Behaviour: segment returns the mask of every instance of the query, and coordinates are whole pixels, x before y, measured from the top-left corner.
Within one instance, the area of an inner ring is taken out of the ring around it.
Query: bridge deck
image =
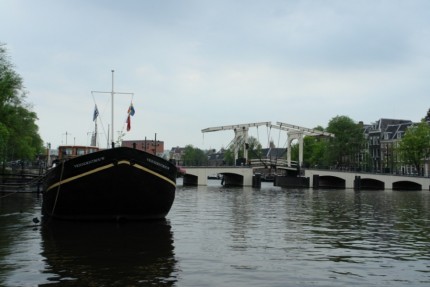
[[[430,178],[426,177],[399,176],[393,175],[368,173],[350,172],[346,172],[330,170],[326,170],[304,169],[304,177],[309,178],[309,187],[317,188],[322,187],[350,188],[377,189],[415,189],[430,190]],[[261,168],[257,166],[229,166],[185,167],[186,171],[185,178],[194,182],[198,185],[207,185],[207,181],[208,177],[217,174],[221,174],[228,180],[236,185],[251,186],[255,168]],[[283,169],[292,170],[296,170],[296,167],[282,167]]]

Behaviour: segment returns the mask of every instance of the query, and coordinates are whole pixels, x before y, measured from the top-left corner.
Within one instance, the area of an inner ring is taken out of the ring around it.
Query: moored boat
[[[167,215],[174,201],[176,185],[177,167],[168,161],[155,155],[139,149],[127,147],[115,147],[114,142],[111,149],[100,149],[95,146],[59,146],[59,159],[56,164],[45,176],[43,192],[42,215],[55,218],[77,220],[117,220],[126,219],[131,220],[162,219]],[[134,107],[130,104],[127,121],[127,131],[130,127],[130,115],[134,116]],[[98,113],[96,105],[93,121],[97,119]],[[112,83],[112,103],[114,93]],[[112,135],[114,130],[112,118]]]
[[[140,150],[124,147],[107,149],[81,155],[62,161],[47,174],[44,184],[42,214],[63,219],[92,220],[114,220],[125,219],[136,220],[165,218],[174,201],[176,185],[176,166],[161,158]]]

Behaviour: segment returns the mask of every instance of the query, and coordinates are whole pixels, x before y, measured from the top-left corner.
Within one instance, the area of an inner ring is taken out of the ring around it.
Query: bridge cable
[[[267,164],[263,161],[262,157],[262,153],[258,154],[253,150],[255,149],[251,149],[250,152],[252,152],[260,162],[261,163],[263,164],[264,168],[267,168]],[[260,143],[259,132],[259,128],[260,127],[256,126],[257,130],[257,138],[259,143]]]
[[[270,139],[271,127],[271,125],[269,129],[266,128],[267,132],[267,147],[270,148]]]
[[[257,125],[257,136],[258,142],[260,142],[259,133],[259,128]]]

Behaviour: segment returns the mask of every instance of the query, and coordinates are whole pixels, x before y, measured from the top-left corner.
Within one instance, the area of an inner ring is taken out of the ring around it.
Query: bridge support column
[[[354,190],[357,191],[361,190],[361,176],[355,176],[354,183]]]
[[[312,187],[315,189],[319,189],[319,175],[314,174],[312,178]]]
[[[255,174],[252,179],[252,187],[257,188],[261,188],[261,174]]]

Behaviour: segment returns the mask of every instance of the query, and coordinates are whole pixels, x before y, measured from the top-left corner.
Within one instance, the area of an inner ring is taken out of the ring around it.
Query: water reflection
[[[146,222],[127,222],[122,224],[106,223],[93,223],[52,221],[44,224],[41,230],[42,238],[42,256],[46,258],[46,267],[44,271],[48,276],[49,283],[38,286],[122,286],[155,285],[172,286],[176,280],[174,274],[176,262],[174,256],[173,237],[170,224],[166,221]]]
[[[312,203],[312,209],[313,215],[308,228],[312,231],[311,241],[319,248],[326,248],[331,251],[327,254],[321,254],[320,260],[328,259],[337,262],[342,261],[346,262],[361,263],[371,260],[378,260],[387,259],[401,261],[430,260],[428,249],[430,242],[429,216],[428,201],[422,198],[423,193],[401,192],[395,192],[389,193],[385,192],[365,191],[353,193],[347,193],[339,191],[328,192],[315,193]]]
[[[21,194],[0,198],[0,286],[215,286],[387,286],[430,286],[430,192],[373,191],[292,189],[264,187],[260,189],[244,188],[227,188],[215,186],[193,188],[180,187],[167,221],[152,223],[127,223],[123,224],[101,223],[52,222],[46,225],[35,226],[31,218],[40,217],[40,200],[34,195]]]

